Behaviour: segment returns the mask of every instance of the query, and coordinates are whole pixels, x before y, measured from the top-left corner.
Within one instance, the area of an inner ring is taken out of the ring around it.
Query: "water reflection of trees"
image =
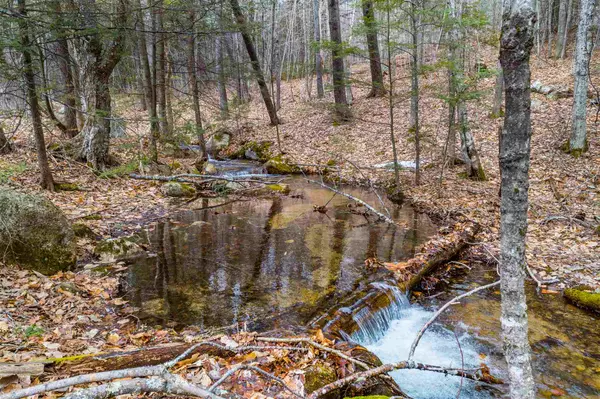
[[[305,199],[278,198],[274,200],[233,203],[211,211],[187,211],[177,215],[171,221],[158,224],[150,235],[150,242],[155,255],[133,265],[130,270],[130,282],[135,288],[131,294],[133,302],[139,304],[149,300],[162,299],[161,315],[164,319],[210,326],[223,326],[238,322],[257,320],[273,325],[277,324],[279,314],[285,314],[285,323],[305,323],[321,307],[355,289],[358,281],[365,277],[364,259],[371,257],[377,257],[384,260],[412,256],[418,237],[419,220],[410,210],[394,208],[393,217],[405,221],[412,229],[396,228],[387,224],[365,223],[365,216],[353,214],[343,202],[335,204],[332,210],[325,215],[312,211],[313,202],[321,200],[314,192],[311,198]],[[274,223],[275,219],[290,222],[282,225]]]

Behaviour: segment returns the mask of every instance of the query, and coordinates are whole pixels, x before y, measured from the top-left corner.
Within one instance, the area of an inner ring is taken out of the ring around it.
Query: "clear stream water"
[[[401,228],[373,222],[373,217],[365,217],[364,210],[346,199],[296,177],[287,182],[293,188],[290,196],[280,198],[227,203],[228,199],[203,199],[197,203],[206,210],[188,210],[175,214],[167,221],[156,224],[143,234],[149,252],[131,263],[128,277],[129,297],[147,320],[175,326],[194,324],[208,329],[235,326],[259,329],[281,328],[294,329],[302,326],[375,278],[363,263],[366,258],[375,257],[385,261],[397,261],[413,257],[416,247],[434,233],[435,227],[425,216],[417,215],[408,205],[401,208],[385,202]],[[597,317],[565,303],[559,296],[539,296],[531,288],[528,293],[529,301],[530,333],[539,398],[600,398],[600,323]],[[476,367],[485,362],[498,377],[506,378],[501,349],[499,317],[500,309],[499,292],[492,291],[473,296],[450,308],[425,335],[416,350],[415,361],[450,367]],[[364,345],[386,362],[405,359],[416,333],[439,306],[454,296],[497,278],[494,269],[474,264],[473,271],[452,278],[436,297],[411,304],[403,294],[396,290],[391,306],[373,315],[357,315],[361,329],[349,337]],[[404,391],[414,398],[432,399],[455,398],[459,390],[461,398],[485,398],[508,397],[506,386],[491,387],[436,373],[417,371],[397,371],[392,374]],[[349,188],[348,192],[372,204],[378,204],[377,196],[365,189]],[[327,214],[315,212],[313,206],[327,204]],[[231,171],[236,172],[235,165],[224,165]]]

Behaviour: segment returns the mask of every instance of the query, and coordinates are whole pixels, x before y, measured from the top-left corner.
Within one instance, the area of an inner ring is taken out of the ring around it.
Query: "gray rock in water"
[[[214,175],[218,173],[218,169],[217,168],[213,163],[209,162],[205,162],[204,165],[203,169],[203,173],[207,175]]]
[[[249,148],[250,149],[246,149],[244,153],[244,157],[247,159],[258,161],[259,160],[259,156],[258,155],[253,149]]]
[[[113,116],[110,121],[110,126],[111,130],[110,134],[112,138],[119,138],[127,136],[126,131],[126,122],[123,118],[119,117],[115,117]]]
[[[206,143],[206,147],[207,153],[211,155],[211,156],[215,156],[220,151],[226,148],[230,143],[231,138],[231,134],[225,131],[221,131],[214,134],[210,137]]]
[[[0,186],[0,251],[4,261],[10,264],[14,264],[49,275],[72,268],[75,264],[76,258],[75,236],[71,225],[60,209],[48,200],[40,196],[25,194]]]
[[[165,195],[171,197],[192,197],[197,193],[194,187],[188,184],[176,182],[169,182],[164,184],[161,188],[161,192]]]

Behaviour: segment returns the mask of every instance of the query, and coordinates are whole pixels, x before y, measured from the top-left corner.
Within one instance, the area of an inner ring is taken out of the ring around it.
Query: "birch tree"
[[[500,60],[503,70],[505,90],[505,113],[503,130],[500,140],[501,193],[500,222],[500,262],[501,284],[501,320],[504,351],[509,373],[510,397],[514,399],[535,399],[535,385],[533,379],[528,338],[528,324],[526,298],[524,288],[524,283],[526,272],[525,241],[527,230],[527,218],[530,156],[531,122],[530,71],[529,62],[534,36],[534,26],[536,17],[532,7],[532,0],[503,0],[503,19],[500,46]]]
[[[594,11],[596,0],[581,0],[579,20],[573,72],[575,81],[574,86],[574,93],[573,116],[572,130],[570,139],[566,146],[569,152],[573,155],[577,157],[587,150],[588,145],[587,140],[587,125],[586,121],[587,113],[587,100],[589,64],[592,47],[590,28]]]

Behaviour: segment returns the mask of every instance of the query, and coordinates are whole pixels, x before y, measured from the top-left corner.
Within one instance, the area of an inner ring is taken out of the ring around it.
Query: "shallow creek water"
[[[143,235],[148,244],[148,253],[132,262],[128,273],[129,296],[133,304],[141,308],[141,316],[163,324],[178,325],[194,324],[206,328],[238,326],[262,330],[273,328],[298,329],[354,291],[378,279],[364,266],[364,260],[371,257],[396,261],[414,256],[415,248],[435,231],[434,225],[424,216],[417,214],[408,206],[400,208],[386,202],[394,218],[403,227],[394,227],[365,218],[363,208],[342,197],[299,178],[287,180],[293,191],[286,197],[239,202],[224,198],[197,201],[206,210],[187,210],[172,215],[168,221],[156,224]],[[597,317],[565,303],[561,297],[550,295],[538,296],[533,288],[528,287],[530,338],[533,350],[539,398],[600,398],[600,323]],[[450,308],[424,336],[415,354],[415,361],[445,366],[473,368],[483,362],[490,367],[493,374],[506,379],[499,334],[500,296],[496,290],[473,296]],[[436,297],[412,304],[398,291],[391,306],[373,317],[361,319],[361,330],[349,337],[373,350],[384,362],[405,359],[416,333],[439,306],[452,297],[497,278],[494,269],[476,265],[471,271],[450,281]],[[485,398],[508,397],[506,386],[492,388],[436,373],[417,371],[396,371],[393,375],[405,392],[415,398],[455,398],[459,389],[461,398]],[[371,204],[378,204],[378,198],[367,189],[349,188],[345,190]],[[327,204],[327,214],[315,212],[313,206]]]
[[[171,216],[169,221],[157,224],[146,233],[149,254],[138,259],[131,265],[128,277],[129,295],[134,304],[142,309],[142,314],[168,323],[193,324],[206,328],[248,324],[253,328],[301,326],[371,279],[372,275],[364,265],[365,259],[372,257],[385,260],[411,258],[416,247],[434,233],[434,226],[425,216],[416,214],[409,206],[399,208],[386,201],[386,205],[401,227],[375,222],[373,216],[364,217],[364,207],[358,207],[350,200],[297,177],[286,181],[292,188],[291,194],[280,198],[227,202],[231,199],[201,200],[197,204],[211,209],[180,212]],[[374,193],[357,188],[351,188],[346,191],[376,205],[379,201]],[[314,212],[313,206],[327,204],[327,213]]]

